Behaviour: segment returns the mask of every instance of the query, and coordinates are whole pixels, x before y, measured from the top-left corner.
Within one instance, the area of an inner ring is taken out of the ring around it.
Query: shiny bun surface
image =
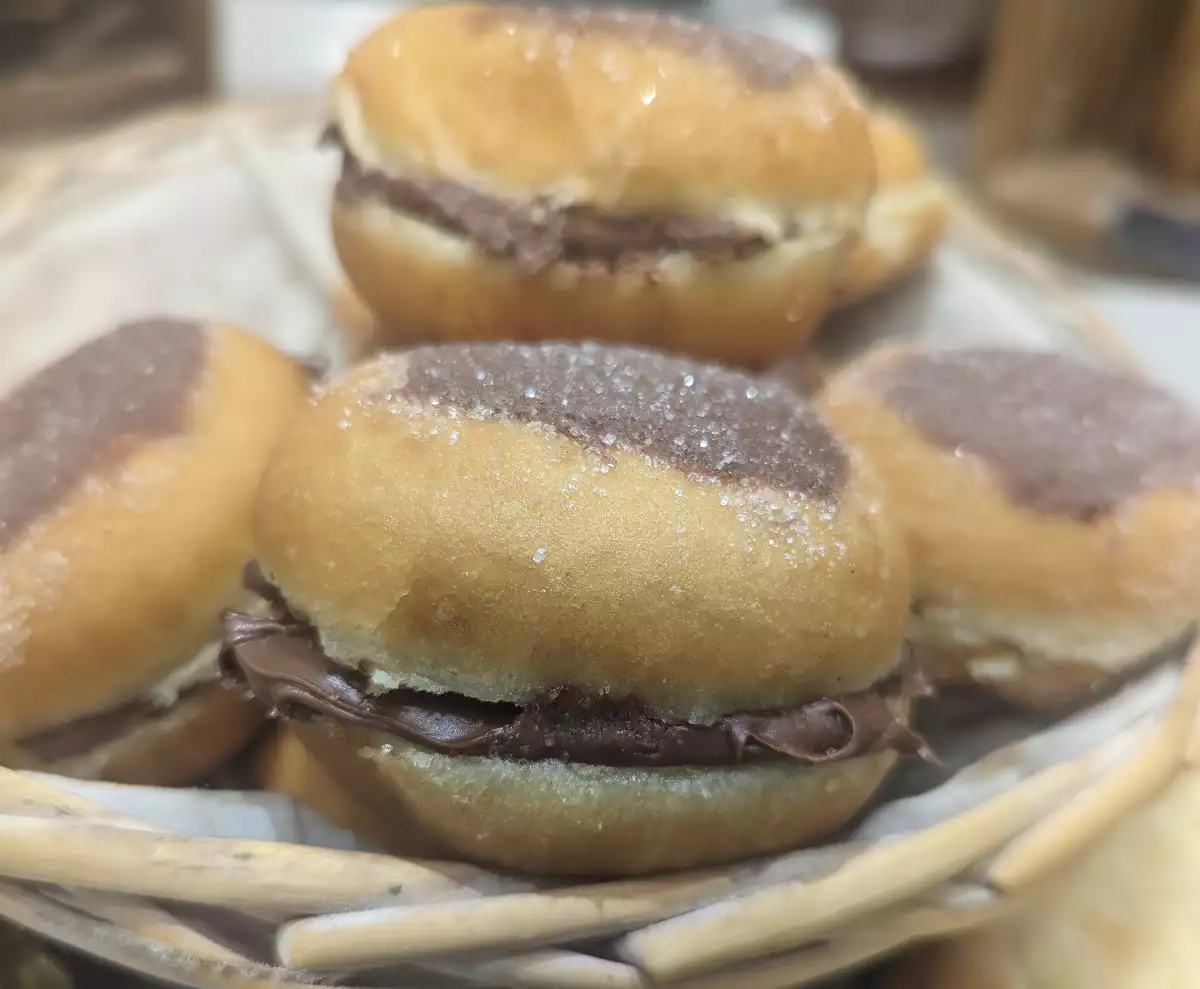
[[[332,223],[339,256],[356,289],[394,340],[591,338],[647,344],[745,363],[765,363],[806,337],[833,287],[833,269],[860,226],[875,177],[866,117],[850,86],[834,68],[770,39],[658,14],[456,3],[407,9],[381,26],[353,50],[332,89],[333,137],[344,153]]]
[[[913,636],[944,664],[947,675],[975,680],[1016,699],[1042,705],[1080,700],[1181,635],[1196,617],[1200,570],[1200,421],[1187,404],[1140,377],[1047,352],[977,349],[930,351],[885,346],[831,380],[818,404],[830,421],[862,449],[889,488],[890,502],[908,533],[914,578]]]

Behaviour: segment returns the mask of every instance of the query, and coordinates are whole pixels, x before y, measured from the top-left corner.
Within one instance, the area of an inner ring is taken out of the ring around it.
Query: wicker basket
[[[894,780],[881,802],[836,844],[721,869],[634,881],[564,886],[499,876],[462,864],[407,860],[363,850],[300,844],[277,795],[131,790],[0,769],[0,917],[144,975],[198,987],[278,987],[353,977],[355,985],[442,985],[464,980],[493,985],[615,988],[664,981],[687,987],[758,989],[796,985],[849,969],[908,942],[980,925],[1013,908],[1119,819],[1163,790],[1186,761],[1200,694],[1200,648],[1174,656],[1098,705],[1057,724],[974,722],[942,745],[948,769],[915,768]],[[0,376],[9,381],[116,320],[158,309],[242,320],[292,352],[342,363],[347,349],[331,315],[341,287],[325,231],[327,196],[334,167],[312,148],[321,119],[308,107],[251,106],[163,116],[17,163],[0,196]],[[901,290],[832,319],[817,350],[819,362],[835,363],[882,334],[948,335],[1072,349],[1102,360],[1129,361],[1115,336],[1039,260],[1012,247],[963,207],[931,272]],[[215,824],[217,803],[232,804],[237,824]]]

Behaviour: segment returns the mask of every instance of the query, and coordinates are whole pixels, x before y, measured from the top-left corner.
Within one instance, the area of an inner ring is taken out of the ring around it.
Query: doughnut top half
[[[405,381],[387,394],[389,398],[407,398],[425,405],[455,407],[471,415],[513,419],[545,425],[591,449],[615,448],[640,453],[694,478],[722,482],[746,482],[814,498],[835,499],[849,473],[845,452],[816,412],[785,386],[714,366],[633,348],[558,344],[539,345],[487,344],[419,348],[405,355]]]
[[[1189,405],[1152,383],[1130,373],[1092,366],[1055,353],[996,349],[967,349],[907,353],[872,371],[868,382],[885,404],[937,446],[982,459],[998,473],[1013,501],[1040,513],[1087,521],[1107,514],[1138,495],[1163,487],[1200,487],[1200,417]]]
[[[478,30],[512,30],[518,24],[535,24],[551,28],[559,39],[571,39],[588,34],[604,34],[619,37],[638,47],[657,46],[666,47],[728,68],[737,73],[748,87],[764,90],[787,90],[802,76],[812,70],[813,60],[809,55],[774,39],[748,32],[673,16],[637,11],[613,11],[543,5],[481,6],[473,21]]]

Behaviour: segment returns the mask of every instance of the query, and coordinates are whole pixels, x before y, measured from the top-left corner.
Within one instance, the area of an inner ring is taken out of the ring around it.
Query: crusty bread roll
[[[330,385],[289,430],[264,475],[255,518],[261,593],[277,610],[269,620],[227,615],[226,665],[274,710],[316,714],[332,747],[363,751],[374,772],[371,801],[390,800],[398,835],[422,834],[447,853],[526,871],[552,873],[635,873],[738,858],[810,841],[839,827],[867,800],[897,755],[920,744],[904,726],[909,688],[897,673],[908,602],[907,559],[870,472],[788,389],[720,368],[622,347],[561,345],[447,345],[382,356]]]
[[[307,391],[306,378],[293,362],[260,340],[233,327],[157,320],[128,324],[79,348],[23,382],[0,400],[0,735],[42,768],[137,782],[180,782],[206,770],[244,742],[258,722],[251,709],[214,686],[219,609],[242,600],[241,567],[251,554],[251,507],[260,472],[284,425]]]
[[[1185,634],[1200,610],[1200,420],[1187,404],[1133,374],[1093,367],[1058,354],[990,349],[923,351],[894,345],[879,348],[829,380],[818,404],[830,421],[861,448],[888,485],[890,505],[908,531],[915,589],[910,639],[919,644],[928,669],[944,679],[975,683],[1012,700],[1039,707],[1075,703],[1137,669],[1146,657]]]
[[[941,184],[930,169],[918,136],[902,118],[885,109],[875,109],[870,115],[869,128],[877,169],[876,188],[868,207],[862,234],[838,275],[834,304],[840,307],[858,301],[900,281],[926,264],[942,237],[949,217],[949,200]]]
[[[875,177],[865,113],[847,81],[834,68],[772,40],[658,14],[467,3],[416,6],[387,21],[353,50],[332,89],[333,136],[345,153],[333,214],[333,235],[346,274],[394,341],[587,338],[642,343],[736,363],[766,364],[805,340],[827,305],[837,268],[860,227]]]
[[[385,818],[375,815],[367,804],[363,803],[345,779],[345,761],[329,765],[313,754],[315,746],[306,745],[304,738],[315,730],[310,726],[282,724],[276,730],[269,733],[256,753],[259,785],[265,790],[284,794],[322,815],[335,825],[355,833],[381,847],[397,846],[397,828]],[[396,851],[403,854],[414,854],[418,851],[410,845]]]
[[[1118,826],[1110,836],[1051,886],[1047,893],[1010,918],[952,940],[920,948],[894,966],[879,982],[882,989],[1200,989],[1200,788],[1200,775],[1193,770],[1180,777],[1162,797]]]

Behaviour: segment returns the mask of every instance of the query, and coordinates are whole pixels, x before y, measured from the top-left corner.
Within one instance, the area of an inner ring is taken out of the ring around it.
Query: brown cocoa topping
[[[1141,493],[1167,486],[1194,488],[1200,483],[1200,418],[1186,403],[1150,382],[1127,372],[1095,367],[1055,353],[993,349],[912,352],[872,374],[870,381],[885,403],[936,445],[985,460],[1000,478],[1012,501],[1040,513],[1089,521],[1110,513]]]
[[[835,499],[845,480],[847,465],[844,451],[816,412],[784,385],[723,368],[645,350],[587,343],[522,345],[502,344],[458,344],[417,348],[407,354],[406,379],[393,393],[429,404],[455,407],[471,415],[495,415],[544,424],[592,449],[619,448],[646,454],[694,477],[726,483],[747,482],[816,498]]]
[[[183,432],[190,393],[203,369],[206,345],[203,328],[193,323],[162,319],[130,323],[77,349],[26,381],[0,401],[0,552],[16,541],[31,523],[64,500],[88,476],[102,469],[140,442]]]
[[[16,745],[43,763],[52,763],[81,756],[100,746],[116,740],[147,723],[163,717],[173,709],[174,705],[164,705],[149,699],[140,699],[123,703],[106,710],[81,717],[69,722],[19,739]],[[222,689],[220,685],[211,682],[197,685],[181,692],[175,702],[177,704],[203,690]]]
[[[726,67],[740,75],[745,85],[753,89],[769,91],[786,91],[812,70],[813,62],[811,56],[779,41],[745,31],[658,13],[604,10],[536,5],[497,5],[479,12],[475,24],[482,30],[504,30],[522,23],[548,27],[561,39],[569,40],[589,34],[604,34],[618,37],[628,42],[631,48],[665,47]]]

